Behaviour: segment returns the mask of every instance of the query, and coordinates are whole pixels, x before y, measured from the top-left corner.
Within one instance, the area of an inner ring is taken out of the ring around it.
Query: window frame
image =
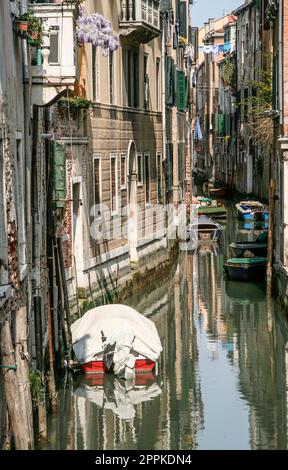
[[[115,88],[114,73],[115,67],[114,52],[110,51],[107,57],[108,61],[108,101],[111,106],[115,105]]]
[[[125,152],[121,152],[120,155],[120,189],[122,190],[126,190],[127,188],[127,153]],[[124,171],[124,184],[122,184],[122,158],[125,158]]]
[[[102,161],[101,154],[93,154],[93,197],[94,209],[96,205],[95,194],[95,163],[94,165],[95,160],[98,160],[99,162],[99,201],[100,207],[102,204]],[[100,211],[100,214],[96,215],[94,212],[94,216],[95,220],[98,220],[102,218],[102,211]]]
[[[162,153],[159,151],[157,151],[156,154],[156,163],[157,187],[157,204],[162,204],[163,202],[163,182],[162,163]],[[158,167],[158,157],[160,160],[160,164],[158,169]],[[159,179],[159,173],[158,171],[160,167],[160,182]],[[159,185],[160,187],[160,199],[159,196]]]
[[[143,152],[137,152],[137,186],[139,187],[143,187],[144,180],[143,175],[144,177],[143,164]],[[141,179],[139,182],[139,159],[138,161],[139,157],[140,157],[141,165],[140,164],[141,175]]]
[[[156,59],[156,63],[155,68],[156,68],[155,72],[156,78],[156,87],[155,85],[156,93],[156,101],[155,103],[156,107],[156,111],[161,111],[161,104],[162,106],[161,98],[162,100],[161,91],[161,60],[158,56]]]
[[[145,186],[144,193],[145,199],[145,206],[151,205],[151,157],[150,152],[144,152],[144,156],[143,160],[144,166],[144,174]],[[149,200],[147,200],[147,182],[146,163],[146,159],[148,156],[149,168]]]
[[[100,84],[100,72],[99,68],[100,56],[100,52],[99,47],[96,47],[92,45],[91,48],[91,85],[92,90],[91,91],[91,95],[93,102],[98,103],[101,101]]]
[[[50,53],[48,59],[49,66],[60,66],[60,32],[59,27],[55,25],[51,27],[56,29],[50,29],[49,36],[49,46],[51,46],[50,36],[58,36],[58,61],[54,62],[50,62]],[[51,47],[50,48],[51,50]]]
[[[118,184],[118,162],[117,153],[110,153],[110,206],[111,216],[117,216],[119,213],[119,203]],[[115,160],[115,183],[116,189],[115,193],[116,199],[115,210],[113,210],[112,188],[112,167],[111,163],[114,158]]]

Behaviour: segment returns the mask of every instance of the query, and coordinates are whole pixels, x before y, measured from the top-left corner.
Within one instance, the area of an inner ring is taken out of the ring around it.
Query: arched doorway
[[[128,165],[127,163],[128,181],[128,238],[129,246],[130,262],[132,266],[138,263],[137,242],[138,242],[137,225],[137,152],[136,145],[134,141],[130,141],[128,148]]]

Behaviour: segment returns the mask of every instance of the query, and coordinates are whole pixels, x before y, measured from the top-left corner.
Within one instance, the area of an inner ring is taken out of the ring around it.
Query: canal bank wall
[[[147,284],[169,272],[179,253],[179,243],[177,239],[169,241],[166,237],[160,240],[155,240],[140,247],[139,252],[139,263],[131,265],[128,250],[115,257],[110,256],[105,259],[99,259],[97,263],[85,273],[88,281],[88,287],[84,288],[78,288],[75,293],[75,285],[73,277],[67,280],[68,288],[70,295],[70,303],[73,316],[82,315],[88,310],[96,306],[112,303],[120,303],[128,297],[140,291]]]

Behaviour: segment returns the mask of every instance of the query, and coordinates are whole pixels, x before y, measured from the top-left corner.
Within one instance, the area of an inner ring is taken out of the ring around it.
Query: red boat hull
[[[102,374],[108,371],[108,370],[104,362],[105,361],[91,361],[91,362],[80,365],[84,373],[93,374]],[[155,362],[152,361],[148,359],[138,359],[135,363],[135,370],[136,374],[141,373],[147,373],[152,372],[155,366]]]

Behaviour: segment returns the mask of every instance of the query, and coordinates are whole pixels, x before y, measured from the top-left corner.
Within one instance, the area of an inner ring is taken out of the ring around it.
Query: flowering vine
[[[80,11],[80,15],[77,20],[76,25],[76,32],[79,43],[90,43],[96,47],[101,47],[104,55],[108,55],[110,51],[111,52],[116,51],[119,46],[119,36],[114,33],[111,26],[111,22],[105,19],[101,14],[97,13],[89,14],[85,13],[84,7]]]

